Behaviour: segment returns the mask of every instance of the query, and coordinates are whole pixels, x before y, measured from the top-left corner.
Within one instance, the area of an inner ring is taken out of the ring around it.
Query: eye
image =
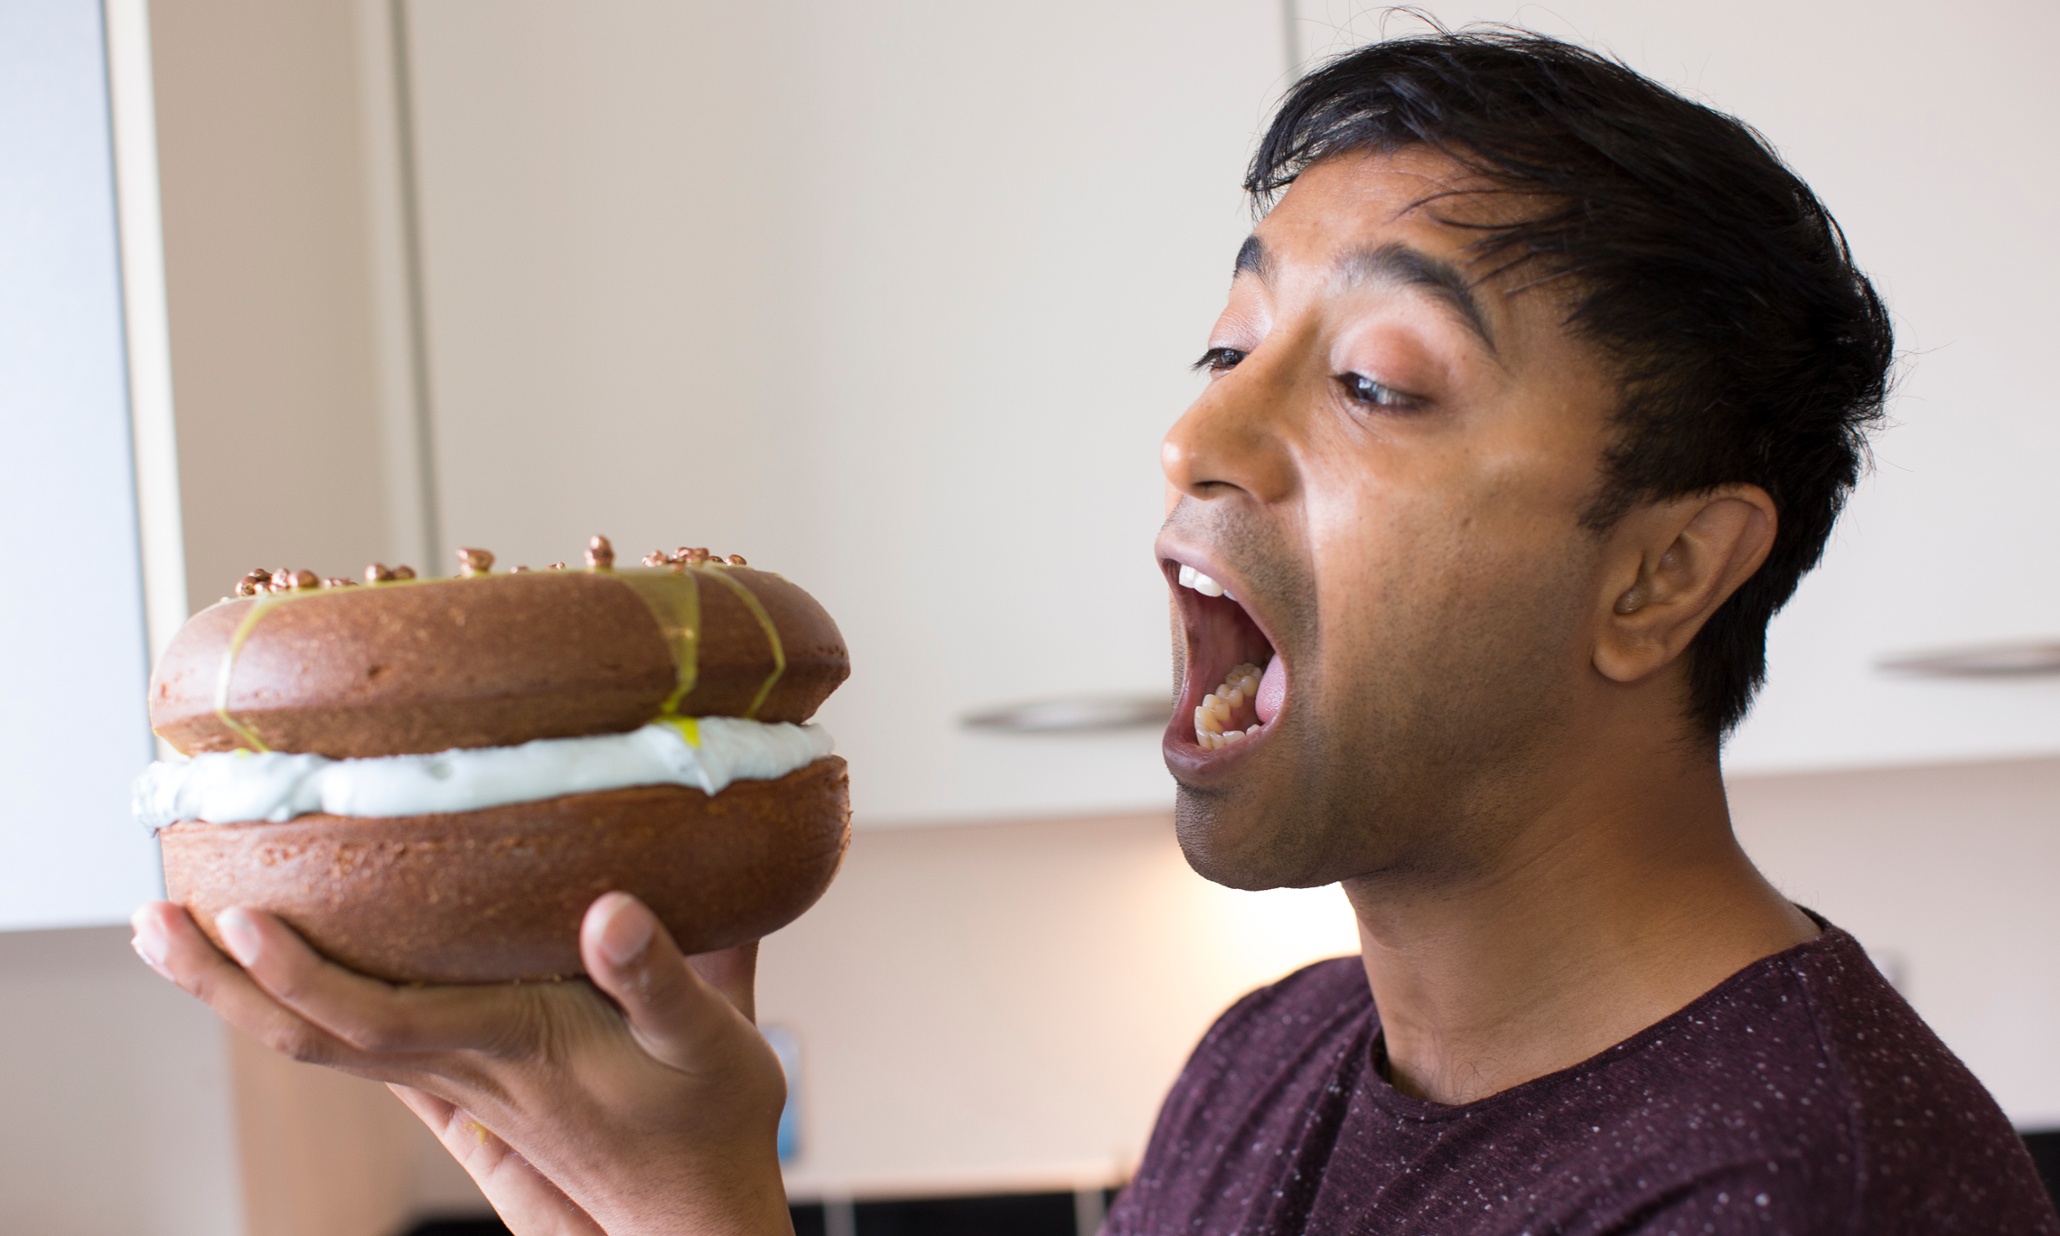
[[[1416,399],[1363,374],[1348,372],[1337,375],[1335,379],[1350,399],[1365,406],[1384,409],[1400,410],[1415,407]]]
[[[1226,347],[1215,347],[1206,351],[1191,367],[1194,371],[1219,374],[1233,368],[1245,358],[1247,353],[1237,349]]]

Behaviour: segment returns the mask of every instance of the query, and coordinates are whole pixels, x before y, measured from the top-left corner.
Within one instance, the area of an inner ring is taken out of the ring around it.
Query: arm
[[[386,1081],[468,1171],[518,1236],[707,1232],[737,1235],[792,1232],[774,1146],[785,1085],[777,1060],[752,1025],[756,945],[687,959],[642,903],[612,892],[592,904],[581,927],[581,953],[592,981],[473,987],[396,987],[328,964],[273,916],[231,909],[217,920],[236,962],[217,951],[178,905],[149,903],[135,915],[136,949],[160,973],[205,1002],[229,1023],[296,1059]]]

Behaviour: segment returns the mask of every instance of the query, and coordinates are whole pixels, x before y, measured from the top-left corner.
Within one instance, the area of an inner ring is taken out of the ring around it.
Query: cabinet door
[[[2028,639],[2060,640],[2060,576],[2051,547],[2060,527],[2053,496],[2060,432],[2048,370],[2051,289],[2060,281],[2060,238],[2050,224],[2060,179],[2047,120],[2060,108],[2060,84],[2043,51],[2060,35],[2060,7],[1980,0],[1945,11],[1917,0],[1806,4],[1745,0],[1718,5],[1642,0],[1563,0],[1548,7],[1508,0],[1441,0],[1422,6],[1448,25],[1513,21],[1617,53],[1635,68],[1753,124],[1828,204],[1893,312],[1903,359],[1888,426],[1876,439],[1874,469],[1858,488],[1821,565],[1771,627],[1767,689],[1726,752],[1732,773],[1999,757],[2060,751],[2060,675],[1975,681],[1885,674],[1878,662],[1903,652]],[[1353,0],[1290,0],[1299,52],[1312,57],[1413,25]]]
[[[159,887],[154,846],[129,815],[129,784],[153,755],[145,711],[147,657],[125,356],[124,325],[102,8],[97,0],[37,0],[0,5],[0,190],[0,562],[0,758],[0,929],[116,923]]]
[[[489,546],[508,564],[575,558],[587,534],[606,531],[625,555],[701,543],[786,573],[821,597],[849,637],[854,676],[823,713],[853,768],[853,800],[861,823],[1162,805],[1171,800],[1154,730],[1062,738],[1002,738],[964,731],[959,716],[999,702],[1083,692],[1168,692],[1166,595],[1149,546],[1163,510],[1157,441],[1200,386],[1185,366],[1201,351],[1250,218],[1238,186],[1252,144],[1286,72],[1282,15],[1274,0],[1059,0],[1030,8],[905,0],[863,5],[414,0],[408,11],[436,474],[445,544]]]

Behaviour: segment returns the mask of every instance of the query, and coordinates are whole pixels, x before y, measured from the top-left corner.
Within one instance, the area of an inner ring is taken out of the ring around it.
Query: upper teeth
[[[1178,577],[1180,585],[1190,588],[1207,596],[1218,597],[1227,595],[1225,588],[1211,577],[1196,571],[1193,567],[1183,564],[1179,569]]]

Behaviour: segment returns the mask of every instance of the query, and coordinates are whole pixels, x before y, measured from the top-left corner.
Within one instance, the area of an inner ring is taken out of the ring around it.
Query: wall
[[[796,1196],[917,1194],[928,1191],[1101,1186],[1123,1178],[1141,1153],[1160,1098],[1204,1028],[1236,996],[1307,961],[1356,949],[1350,912],[1336,889],[1245,894],[1210,885],[1188,869],[1173,839],[1170,815],[1145,815],[860,832],[836,884],[812,912],[763,946],[760,1018],[794,1029],[803,1047],[803,1155],[789,1175]]]
[[[355,574],[369,561],[400,555],[388,486],[374,239],[371,153],[366,135],[359,7],[345,0],[284,4],[254,0],[157,0],[152,15],[165,246],[190,604],[211,605],[254,565],[309,567],[324,575]]]
[[[421,560],[418,496],[410,476],[406,339],[396,340],[394,150],[377,138],[393,104],[385,3],[342,0],[281,4],[256,0],[156,0],[151,9],[170,318],[190,598],[194,609],[213,603],[252,565],[303,565],[327,574],[354,574],[369,560]],[[214,1087],[234,1086],[244,1210],[251,1236],[387,1236],[421,1203],[447,1202],[455,1186],[431,1166],[435,1142],[380,1085],[286,1061],[238,1036],[210,1040]],[[211,1028],[212,1018],[185,997],[167,990],[179,1015]],[[462,1203],[478,1196],[460,1174],[455,1187]],[[160,988],[124,951],[120,962]],[[106,1087],[87,1079],[79,1084],[96,1097]]]
[[[129,949],[126,926],[0,934],[0,1231],[48,1236],[227,1236],[245,1230],[235,1176],[236,1132],[221,1096],[229,1082],[219,1029],[211,1013],[144,967]]]

